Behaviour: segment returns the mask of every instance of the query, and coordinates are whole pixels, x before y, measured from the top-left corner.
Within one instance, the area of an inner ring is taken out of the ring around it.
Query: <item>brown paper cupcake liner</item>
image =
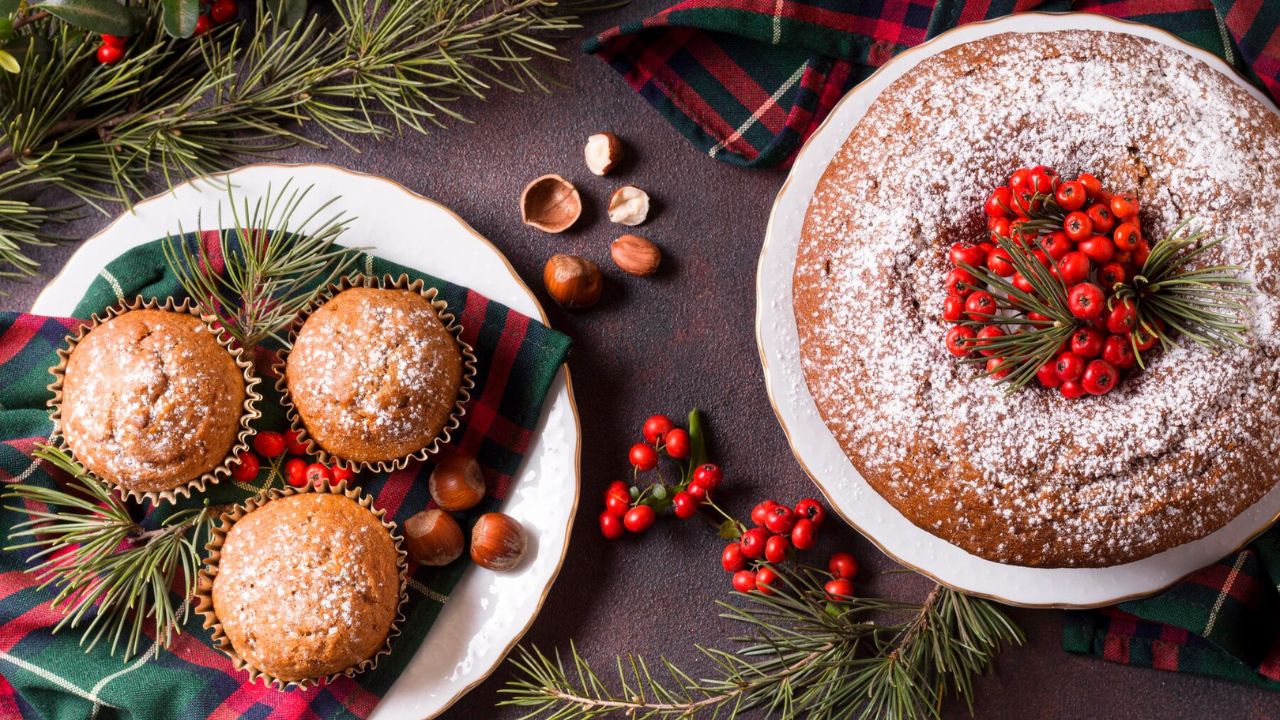
[[[288,347],[280,352],[279,361],[272,366],[278,376],[274,387],[279,391],[292,429],[300,440],[307,443],[307,453],[315,455],[323,464],[334,465],[357,472],[368,470],[387,472],[403,469],[413,460],[425,461],[436,454],[448,444],[466,412],[466,405],[475,386],[476,365],[477,360],[470,345],[461,339],[462,328],[444,300],[438,299],[438,288],[427,286],[423,280],[410,280],[407,274],[375,276],[354,273],[329,286],[301,311],[292,323],[288,337]],[[304,323],[311,314],[339,293],[354,287],[407,290],[420,293],[434,308],[447,331],[453,335],[463,358],[463,371],[458,394],[453,410],[443,428],[427,446],[418,451],[394,459],[373,462],[348,460],[328,451],[311,437],[295,405],[288,387],[285,368],[293,345]]]
[[[333,484],[309,483],[305,486],[277,488],[251,498],[222,513],[217,524],[211,528],[209,541],[206,545],[207,555],[199,574],[195,595],[196,611],[203,619],[202,628],[211,629],[214,645],[231,659],[236,669],[246,671],[251,684],[261,678],[264,684],[282,691],[293,688],[304,689],[312,686],[331,682],[342,676],[352,677],[376,666],[381,658],[390,653],[393,639],[400,634],[400,626],[405,621],[404,606],[407,600],[408,578],[407,554],[395,523],[386,517],[386,511],[373,506],[373,497],[357,487],[348,487],[346,480]],[[390,534],[396,550],[400,584],[397,611],[383,646],[370,657],[345,670],[317,677],[291,681],[278,678],[250,664],[236,653],[214,609],[212,595],[214,581],[218,575],[221,551],[230,528],[246,515],[268,503],[287,496],[309,492],[339,494],[350,498],[373,514]]]
[[[111,319],[138,309],[155,309],[189,314],[199,318],[206,329],[214,335],[215,339],[232,357],[236,365],[242,370],[245,381],[245,397],[240,422],[240,430],[233,445],[220,465],[178,486],[160,491],[142,491],[126,488],[99,477],[91,472],[89,474],[114,489],[120,496],[140,502],[148,500],[157,505],[162,500],[172,503],[177,502],[178,495],[187,498],[194,492],[204,492],[209,484],[215,484],[232,474],[232,465],[239,454],[248,450],[253,431],[250,425],[262,415],[256,405],[264,399],[255,389],[261,380],[253,373],[252,359],[245,358],[244,348],[234,347],[234,338],[224,329],[215,329],[209,316],[201,315],[193,302],[188,298],[177,304],[171,296],[162,302],[137,296],[131,301],[123,301],[91,316],[90,320],[82,323],[76,331],[66,336],[62,347],[56,351],[60,362],[49,370],[55,379],[47,387],[54,395],[47,403],[53,425],[51,441],[64,449],[74,458],[77,454],[62,434],[61,409],[66,366],[71,354],[84,337],[95,328]]]

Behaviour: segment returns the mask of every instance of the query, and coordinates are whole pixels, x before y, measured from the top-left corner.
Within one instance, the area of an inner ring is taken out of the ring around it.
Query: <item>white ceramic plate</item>
[[[1075,29],[1119,32],[1147,38],[1180,49],[1223,73],[1278,113],[1275,105],[1218,58],[1161,30],[1099,15],[1026,13],[959,27],[898,56],[846,95],[802,149],[774,205],[758,267],[757,336],[770,399],[797,458],[834,507],[847,520],[894,559],[945,584],[976,595],[1024,606],[1085,607],[1104,605],[1156,592],[1191,572],[1235,551],[1280,516],[1280,485],[1226,526],[1207,537],[1135,562],[1107,568],[1045,569],[1006,565],[976,557],[915,526],[887,502],[859,475],[824,423],[804,381],[798,349],[798,334],[792,303],[792,276],[802,226],[811,197],[829,162],[881,91],[925,58],[949,48],[995,34]]]
[[[531,555],[515,572],[495,573],[472,567],[466,571],[416,655],[373,713],[374,720],[433,718],[491,674],[534,620],[563,562],[579,492],[580,427],[566,367],[556,377],[527,455],[516,475],[503,510],[519,520],[530,533]],[[342,198],[332,206],[356,217],[343,237],[343,243],[370,247],[370,253],[463,285],[545,323],[546,317],[534,296],[498,250],[447,208],[388,180],[327,165],[250,165],[227,174],[240,198],[262,196],[292,178],[295,187],[315,186],[300,209],[300,217],[336,195]],[[197,211],[203,212],[205,229],[216,226],[218,204],[227,202],[225,185],[215,182],[188,183],[143,202],[84,243],[35,301],[33,313],[69,316],[86,289],[106,264],[132,247],[177,231],[180,222],[185,230],[193,230]]]

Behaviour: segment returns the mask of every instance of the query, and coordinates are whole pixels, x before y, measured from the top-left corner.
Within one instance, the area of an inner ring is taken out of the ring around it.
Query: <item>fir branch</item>
[[[207,508],[180,511],[167,516],[153,529],[145,529],[134,520],[126,503],[60,448],[43,445],[33,455],[71,476],[73,482],[64,490],[20,483],[9,486],[2,498],[19,503],[4,508],[29,515],[29,519],[13,525],[6,550],[38,548],[28,561],[38,563],[26,570],[39,578],[41,589],[51,586],[58,591],[51,604],[65,615],[52,631],[84,626],[81,641],[88,651],[109,637],[112,655],[121,648],[126,659],[137,652],[150,618],[151,635],[166,648],[189,614],[188,599],[194,594],[200,557],[198,538],[206,536],[211,519]],[[176,604],[170,588],[180,579],[183,595]]]
[[[619,715],[635,718],[733,717],[748,709],[761,709],[787,717],[804,716],[818,720],[851,717],[908,720],[939,717],[939,700],[953,694],[971,702],[973,678],[987,669],[996,653],[1006,644],[1021,643],[1024,635],[994,604],[938,586],[919,605],[861,597],[834,604],[825,599],[818,571],[807,567],[792,571],[775,566],[780,581],[771,595],[757,592],[737,596],[737,604],[721,603],[725,617],[745,626],[736,651],[699,648],[717,674],[699,680],[665,659],[654,664],[635,654],[617,658],[617,684],[607,684],[571,644],[567,664],[558,652],[549,657],[537,649],[522,648],[511,660],[519,675],[499,691],[507,697],[502,704],[527,708],[526,718],[573,720]]]

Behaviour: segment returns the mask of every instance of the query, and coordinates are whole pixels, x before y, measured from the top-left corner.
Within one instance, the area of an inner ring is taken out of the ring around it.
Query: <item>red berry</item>
[[[1014,194],[1023,190],[1030,189],[1032,168],[1020,168],[1013,172],[1008,181],[1008,186]]]
[[[967,266],[971,268],[981,268],[985,263],[987,254],[977,245],[958,241],[951,246],[949,256],[951,263],[956,267]]]
[[[944,281],[948,294],[957,295],[964,297],[973,292],[979,282],[973,274],[966,270],[959,268],[955,268],[948,273]]]
[[[1092,320],[1101,316],[1105,308],[1105,299],[1103,291],[1094,283],[1083,282],[1072,286],[1068,294],[1068,307],[1075,317],[1085,320]]]
[[[335,484],[343,481],[349,482],[354,479],[355,474],[351,469],[337,466],[336,465],[330,469]]]
[[[1096,177],[1091,174],[1083,173],[1078,176],[1078,180],[1085,188],[1088,197],[1092,198],[1098,195],[1101,191],[1101,181]]]
[[[672,499],[674,513],[678,518],[687,519],[695,515],[698,507],[698,501],[694,496],[687,492],[677,492]]]
[[[629,488],[627,484],[620,480],[615,480],[608,486],[604,494],[606,500],[611,493],[619,493],[625,496],[629,497]]]
[[[104,45],[115,47],[123,47],[127,41],[127,37],[118,36],[104,33],[100,36]]]
[[[1079,328],[1073,334],[1071,340],[1071,351],[1085,358],[1097,357],[1102,352],[1104,340],[1102,333],[1092,328]]]
[[[1132,195],[1120,194],[1116,194],[1111,197],[1109,205],[1111,213],[1119,220],[1126,220],[1135,217],[1138,213],[1139,208],[1138,201]]]
[[[284,438],[280,433],[272,431],[264,431],[258,433],[254,436],[253,443],[254,448],[261,456],[269,458],[274,458],[283,454],[286,449],[286,443]]]
[[[711,463],[707,463],[697,467],[694,471],[692,481],[700,485],[709,490],[714,490],[718,488],[722,480],[722,470],[716,465]]]
[[[1012,204],[1012,193],[1009,187],[1002,186],[995,189],[984,205],[985,214],[991,217],[1008,217]]]
[[[776,572],[772,567],[764,566],[757,569],[754,577],[756,589],[763,594],[770,594],[774,591],[772,587],[778,577]]]
[[[1057,265],[1057,274],[1065,286],[1069,287],[1082,282],[1087,278],[1091,268],[1091,264],[1087,256],[1077,250],[1067,254]]]
[[[961,321],[965,305],[965,299],[957,295],[948,295],[943,304],[943,310],[942,317],[944,321],[951,322],[957,322]]]
[[[1030,294],[1034,293],[1034,287],[1030,281],[1020,272],[1015,272],[1013,277],[1012,284],[1019,290],[1025,293]]]
[[[831,574],[837,578],[851,580],[856,576],[858,569],[858,564],[856,558],[851,554],[844,552],[836,552],[831,555],[828,562],[828,569]]]
[[[1000,239],[1011,239],[1012,224],[1008,217],[991,218],[988,224],[990,242],[985,244],[992,245],[993,249],[999,243]],[[990,255],[991,250],[988,250],[988,258]]]
[[[193,36],[199,36],[205,34],[212,26],[212,22],[207,14],[202,13],[198,16],[196,25],[193,32]]]
[[[1085,203],[1087,199],[1087,190],[1082,182],[1075,180],[1061,183],[1055,193],[1055,200],[1061,208],[1069,213],[1079,210]]]
[[[739,540],[739,544],[743,555],[750,559],[759,559],[764,555],[765,547],[770,536],[770,532],[763,528],[751,528],[744,532]]]
[[[295,455],[302,455],[306,454],[308,443],[300,440],[300,432],[295,430],[290,429],[283,432],[283,436],[286,444],[286,448],[289,453]]]
[[[1137,248],[1137,244],[1141,237],[1140,230],[1135,222],[1123,222],[1113,231],[1112,235],[1114,243],[1118,251],[1123,252],[1131,252]]]
[[[1055,362],[1055,369],[1060,379],[1065,382],[1078,380],[1084,371],[1085,363],[1084,359],[1079,355],[1073,352],[1068,351],[1059,355]]]
[[[1001,277],[1007,277],[1014,274],[1016,269],[1012,263],[1010,254],[1004,248],[998,247],[989,253],[988,262],[988,266],[991,271]]]
[[[967,315],[972,319],[982,321],[988,320],[993,317],[997,309],[996,303],[994,298],[988,291],[980,290],[969,295],[965,302],[965,310]]]
[[[1138,350],[1142,352],[1150,350],[1159,342],[1159,335],[1153,332],[1141,324],[1130,334]],[[1162,323],[1156,326],[1162,328]]]
[[[806,498],[797,502],[794,509],[797,517],[808,519],[812,522],[815,527],[820,526],[825,518],[825,510],[822,504],[817,500],[813,498]]]
[[[988,325],[977,333],[974,347],[978,348],[981,354],[988,357],[992,356],[998,352],[997,350],[988,348],[992,340],[1002,337],[1006,334],[999,326],[993,325]]]
[[[328,467],[320,463],[312,463],[306,467],[305,474],[307,482],[317,485],[328,484],[333,483],[333,477]]]
[[[1038,325],[1052,325],[1055,321],[1047,316],[1034,312],[1027,312],[1026,317],[1029,320]]]
[[[1114,388],[1118,380],[1119,372],[1115,366],[1104,360],[1092,360],[1084,372],[1081,383],[1084,389],[1089,393],[1095,395],[1102,395]]]
[[[687,431],[682,428],[674,428],[668,432],[664,437],[664,447],[669,456],[676,459],[684,459],[688,457],[690,450],[690,440]]]
[[[794,525],[796,518],[794,511],[786,505],[778,504],[773,507],[767,515],[765,523],[766,528],[772,533],[779,534],[789,533]]]
[[[644,505],[640,505],[630,509],[623,517],[623,522],[626,529],[633,533],[640,533],[648,529],[654,523],[656,516],[654,511],[651,507]]]
[[[1042,167],[1034,168],[1030,177],[1030,186],[1037,194],[1048,194],[1053,192],[1057,183],[1057,179],[1050,169]]]
[[[1131,300],[1126,299],[1114,305],[1106,317],[1107,330],[1114,335],[1126,335],[1138,326],[1138,317],[1136,308]]]
[[[702,485],[695,481],[688,484],[685,491],[698,502],[700,503],[706,500],[708,495],[708,490]]]
[[[605,511],[600,514],[599,519],[599,524],[602,535],[606,538],[612,540],[620,538],[625,532],[625,527],[623,521],[617,516]]]
[[[791,544],[798,550],[807,550],[813,547],[816,541],[817,524],[808,518],[800,518],[796,523],[792,529],[790,536]]]
[[[1055,231],[1041,238],[1040,243],[1044,250],[1055,262],[1063,259],[1073,248],[1072,243],[1063,231]]]
[[[1092,232],[1103,234],[1111,232],[1115,223],[1115,219],[1109,208],[1105,204],[1095,203],[1085,211],[1092,225]]]
[[[221,24],[229,21],[235,18],[238,12],[237,3],[233,0],[216,0],[211,7],[210,12],[211,19],[217,24]]]
[[[790,548],[790,542],[786,536],[782,535],[772,535],[766,542],[764,556],[767,561],[773,563],[780,563],[785,561],[787,553]]]
[[[1127,273],[1124,266],[1116,261],[1102,266],[1098,271],[1098,280],[1104,288],[1110,290],[1117,284],[1123,283],[1127,278]]]
[[[1132,263],[1140,268],[1145,265],[1150,253],[1150,247],[1145,239],[1140,239],[1132,254]]]
[[[639,470],[644,471],[651,470],[657,466],[658,458],[656,451],[650,446],[643,443],[637,443],[630,448],[629,455],[630,463]]]
[[[284,464],[284,473],[286,482],[290,485],[296,487],[303,487],[307,485],[306,471],[307,469],[307,463],[303,460],[299,458],[291,458]]]
[[[1011,373],[1010,369],[1000,369],[1005,363],[1005,358],[1001,357],[990,357],[987,361],[985,365],[986,372],[991,379],[1000,380],[1005,378]]]
[[[1085,212],[1076,211],[1068,214],[1063,222],[1063,229],[1066,235],[1070,240],[1078,242],[1088,237],[1093,231],[1093,223]]]
[[[1112,335],[1106,339],[1103,346],[1102,359],[1121,369],[1129,369],[1136,365],[1136,359],[1129,338],[1125,336]]]
[[[610,491],[605,498],[605,512],[621,518],[631,508],[631,499],[629,494],[625,491],[621,493]]]
[[[952,354],[958,357],[963,357],[969,354],[973,346],[966,342],[974,339],[977,333],[971,327],[963,326],[954,326],[948,330],[945,336],[945,343],[948,351]]]
[[[723,550],[721,559],[724,570],[733,573],[743,569],[745,567],[747,559],[743,553],[739,544],[735,542],[727,545]]]
[[[750,570],[745,569],[735,573],[732,578],[732,583],[733,589],[741,593],[746,593],[750,592],[756,588],[756,573]]]
[[[1060,393],[1066,398],[1071,399],[1077,399],[1084,396],[1086,392],[1080,381],[1076,380],[1064,381],[1059,388]]]
[[[755,506],[751,513],[752,522],[758,527],[763,527],[767,519],[769,513],[777,503],[773,500],[765,500]]]
[[[125,51],[123,47],[104,44],[97,49],[97,59],[100,64],[107,65],[114,64],[120,61],[125,56]]]
[[[1047,362],[1039,368],[1036,375],[1043,387],[1050,388],[1057,388],[1062,382],[1062,381],[1056,370],[1056,364],[1053,362]]]
[[[235,465],[232,469],[232,476],[234,480],[244,483],[250,482],[256,479],[260,469],[260,462],[257,455],[249,451],[244,451],[237,455]]]
[[[675,427],[673,423],[667,416],[659,414],[655,414],[646,419],[643,425],[643,436],[648,444],[657,444],[660,438]]]
[[[1102,264],[1109,262],[1115,254],[1116,248],[1111,239],[1103,235],[1093,235],[1078,244],[1078,250],[1095,263]]]
[[[836,578],[825,583],[824,588],[827,599],[834,602],[846,601],[853,596],[854,589],[851,581],[844,578]]]

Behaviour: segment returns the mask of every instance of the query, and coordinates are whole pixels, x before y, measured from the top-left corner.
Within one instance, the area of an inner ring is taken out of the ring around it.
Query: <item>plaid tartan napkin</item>
[[[54,592],[36,590],[36,579],[23,571],[31,551],[0,551],[0,718],[84,719],[257,718],[313,719],[366,718],[414,654],[468,563],[462,561],[444,568],[414,568],[401,633],[374,670],[321,687],[283,692],[250,683],[212,643],[194,612],[168,651],[144,640],[140,655],[124,663],[101,644],[87,655],[79,645],[79,630],[49,631],[63,616],[49,605]],[[470,290],[371,256],[362,256],[357,268],[370,274],[406,273],[436,286],[463,327],[462,338],[473,347],[478,360],[475,391],[453,445],[477,454],[491,495],[462,521],[464,529],[480,514],[498,507],[525,453],[547,393],[569,347],[568,337]],[[0,490],[12,482],[51,484],[61,481],[59,473],[29,455],[52,431],[45,403],[56,348],[81,321],[16,313],[0,313]],[[158,241],[125,252],[104,269],[76,308],[75,315],[84,319],[123,298],[182,296],[175,279],[168,271]],[[430,502],[426,481],[431,465],[416,462],[393,474],[361,473],[358,483],[400,523]],[[284,430],[286,418],[259,362],[264,415],[258,427]],[[256,487],[224,480],[206,493],[212,503],[235,502],[253,495]],[[0,538],[27,515],[0,509]],[[187,238],[217,248],[217,231]],[[266,464],[255,486],[259,487],[268,479]]]
[[[1081,0],[886,0],[859,2],[848,0],[684,0],[657,14],[607,31],[585,42],[584,51],[597,54],[620,73],[627,84],[656,108],[672,125],[711,157],[746,167],[789,165],[796,152],[844,94],[898,52],[961,24],[1027,10],[1096,12],[1158,26],[1221,56],[1276,97],[1280,95],[1280,3],[1272,0]]]

